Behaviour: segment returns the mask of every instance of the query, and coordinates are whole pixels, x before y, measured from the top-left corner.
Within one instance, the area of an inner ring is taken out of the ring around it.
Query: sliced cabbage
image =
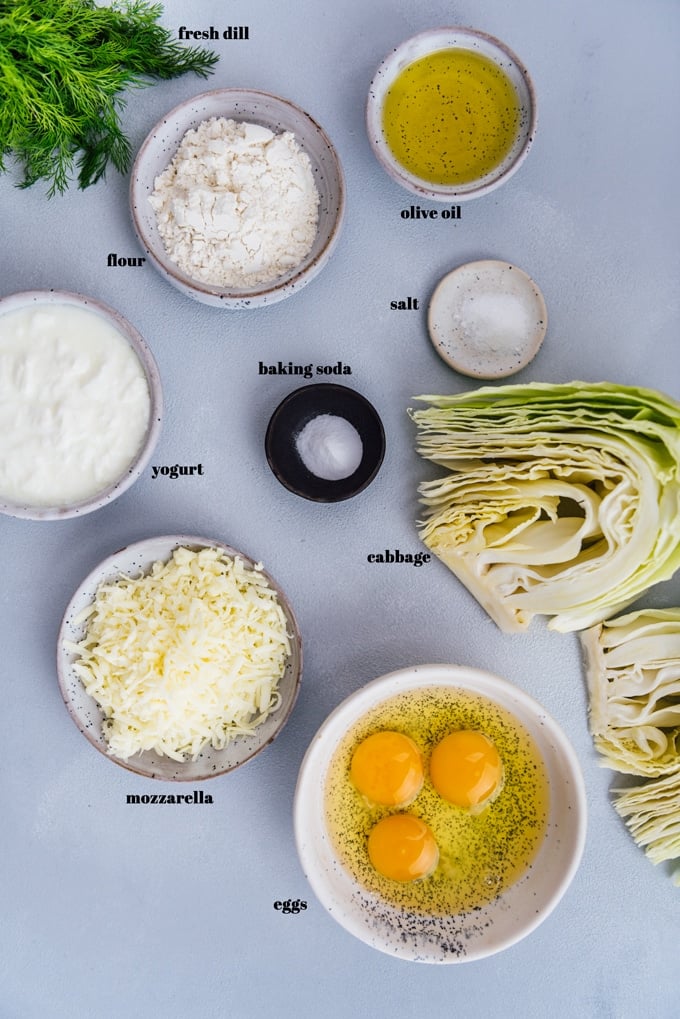
[[[642,610],[609,620],[582,633],[581,639],[585,652],[590,705],[590,726],[595,745],[603,756],[605,765],[624,773],[657,776],[680,768],[680,607],[662,610]],[[677,809],[680,824],[680,800]]]
[[[627,605],[652,584],[670,577],[680,564],[680,405],[652,390],[606,383],[575,382],[568,384],[536,383],[483,388],[459,395],[418,397],[429,407],[409,412],[418,428],[418,453],[445,469],[445,476],[420,484],[421,500],[426,509],[418,530],[424,542],[468,588],[502,630],[510,632],[526,629],[536,614],[551,615],[550,628],[563,632],[590,627]]]
[[[619,792],[614,805],[619,815],[623,818],[636,843],[643,848],[649,859],[655,864],[670,860],[680,859],[680,769],[664,776]],[[674,884],[680,885],[680,865],[673,873]]]
[[[595,745],[602,755],[602,763],[620,772],[654,777],[639,785],[615,792],[614,808],[624,819],[636,842],[655,864],[680,857],[680,608],[640,610],[609,620],[582,633],[581,639],[585,652],[590,705],[590,726]],[[680,885],[680,866],[673,879]]]

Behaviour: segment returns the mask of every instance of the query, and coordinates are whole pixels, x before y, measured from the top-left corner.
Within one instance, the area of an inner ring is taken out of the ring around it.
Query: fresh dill
[[[76,166],[79,187],[86,188],[103,178],[110,163],[121,173],[128,169],[131,159],[131,145],[121,126],[120,115],[125,105],[125,91],[192,71],[206,78],[219,57],[208,50],[185,46],[173,40],[168,31],[157,23],[163,6],[143,0],[116,1],[109,6],[98,6],[91,0],[0,0],[0,171],[6,170],[4,159],[12,153],[24,174],[19,186],[28,187],[41,180],[49,181],[48,196],[65,190]]]

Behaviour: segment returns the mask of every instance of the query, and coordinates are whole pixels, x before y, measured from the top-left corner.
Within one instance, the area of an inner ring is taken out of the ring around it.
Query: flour
[[[156,178],[154,191],[149,200],[156,213],[158,228],[169,258],[185,273],[196,280],[224,287],[247,288],[272,281],[300,264],[310,251],[316,238],[319,198],[310,161],[291,132],[277,134],[260,125],[213,117],[186,133],[170,165]]]

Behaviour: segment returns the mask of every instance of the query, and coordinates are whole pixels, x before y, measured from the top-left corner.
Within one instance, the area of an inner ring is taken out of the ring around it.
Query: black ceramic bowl
[[[270,420],[265,437],[265,450],[270,467],[281,484],[296,495],[318,502],[335,502],[350,498],[365,489],[375,477],[382,463],[385,451],[385,437],[382,422],[374,407],[358,392],[338,384],[317,384],[302,387],[289,394],[276,409]],[[363,446],[362,458],[356,470],[342,480],[325,480],[310,472],[301,459],[296,446],[296,437],[309,421],[322,414],[336,415],[348,421],[358,432]]]

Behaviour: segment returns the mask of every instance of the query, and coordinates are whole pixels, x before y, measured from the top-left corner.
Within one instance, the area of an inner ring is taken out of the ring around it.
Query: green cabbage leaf
[[[591,627],[629,604],[652,584],[669,578],[680,565],[680,405],[657,391],[608,383],[573,382],[568,384],[534,383],[483,388],[458,395],[417,397],[427,408],[408,411],[417,427],[417,448],[421,456],[443,468],[444,476],[422,483],[419,490],[424,510],[418,529],[423,542],[458,576],[503,631],[526,630],[535,615],[550,616],[549,627],[562,633]]]

